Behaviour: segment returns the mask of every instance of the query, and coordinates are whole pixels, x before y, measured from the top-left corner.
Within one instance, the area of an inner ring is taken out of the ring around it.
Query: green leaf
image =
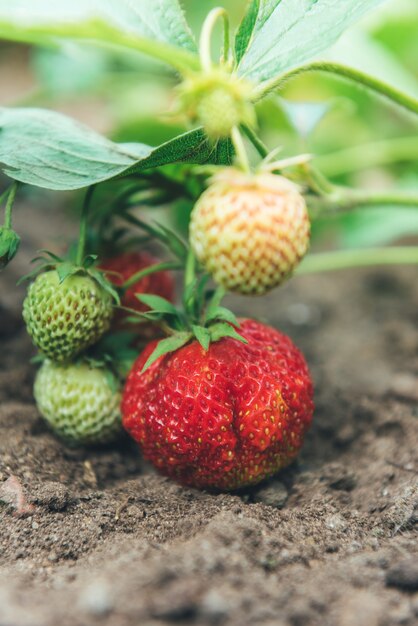
[[[256,83],[266,81],[314,57],[331,46],[338,38],[344,30],[369,10],[382,3],[382,0],[260,0],[260,6],[255,21],[247,21],[253,27],[251,40],[238,66],[239,75]]]
[[[250,0],[247,6],[246,12],[236,34],[235,41],[235,60],[238,65],[249,46],[260,8],[260,0]]]
[[[6,175],[22,182],[50,189],[63,190],[82,188],[113,177],[122,173],[140,159],[146,157],[153,151],[151,147],[133,143],[129,150],[108,140],[84,126],[63,115],[50,111],[38,109],[14,109],[0,108],[0,165]]]
[[[161,313],[178,316],[178,311],[171,302],[164,298],[156,295],[148,294],[136,294],[137,299],[144,304],[150,308],[152,313]]]
[[[88,128],[59,113],[38,109],[16,109],[0,108],[0,167],[4,173],[16,180],[29,184],[53,190],[71,190],[86,187],[119,176],[124,176],[180,160],[201,164],[207,162],[221,164],[231,164],[224,159],[231,154],[210,145],[202,130],[198,129],[181,135],[157,148],[135,143],[129,144],[116,144]]]
[[[93,43],[97,45],[116,45],[142,52],[171,65],[180,70],[199,69],[199,62],[194,41],[179,4],[178,0],[75,0],[68,2],[60,2],[56,0],[52,8],[49,0],[0,0],[0,38],[44,45],[48,43],[54,45],[57,38],[76,40]]]
[[[225,337],[229,337],[237,340],[243,343],[248,343],[248,341],[237,332],[234,327],[227,323],[220,322],[213,325],[209,328],[210,335],[211,337],[211,341],[215,342]]]
[[[216,143],[211,142],[201,128],[184,133],[168,141],[153,149],[149,155],[125,172],[125,174],[130,174],[139,172],[145,169],[152,169],[166,164],[178,162],[202,164],[228,165],[232,164],[234,152],[231,141],[227,139],[220,140]],[[128,148],[132,144],[121,144]]]
[[[160,341],[152,353],[147,360],[142,370],[142,374],[159,358],[167,353],[174,352],[189,342],[193,335],[189,332],[180,332],[167,338]]]
[[[206,328],[197,325],[193,325],[192,328],[194,335],[204,350],[207,351],[210,345],[211,337],[210,331]]]
[[[185,19],[182,9],[178,0],[110,0],[106,2],[102,0],[98,2],[99,6],[106,6],[106,12],[112,20],[111,24],[118,25],[125,32],[132,32],[138,37],[144,37],[148,39],[167,43],[177,47],[186,49],[193,53],[197,52],[196,44],[191,31]]]

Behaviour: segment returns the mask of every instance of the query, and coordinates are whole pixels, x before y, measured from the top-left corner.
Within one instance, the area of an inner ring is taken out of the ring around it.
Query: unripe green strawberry
[[[308,249],[310,234],[310,224],[305,201],[295,185],[284,177],[268,173],[246,174],[231,167],[214,177],[212,184],[202,195],[193,209],[190,226],[190,243],[198,259],[219,284],[229,290],[244,294],[261,295],[282,283],[293,271]]]
[[[45,360],[35,379],[34,393],[37,405],[40,412],[58,436],[73,445],[84,445],[100,443],[105,443],[117,437],[121,430],[121,420],[119,407],[121,395],[118,383],[110,371],[99,367],[90,367],[86,362],[78,362],[66,365],[61,365]]]
[[[226,137],[231,133],[232,128],[240,124],[241,121],[243,105],[235,99],[233,94],[229,91],[220,87],[216,87],[203,96],[196,108],[196,115],[199,122],[201,123],[209,137],[215,139]]]
[[[79,274],[70,275],[61,282],[57,270],[50,270],[39,275],[29,288],[23,307],[23,315],[29,334],[35,344],[43,354],[55,361],[60,362],[68,361],[98,340],[109,327],[113,313],[112,296],[91,276]]]
[[[256,121],[254,106],[251,100],[251,85],[245,81],[221,70],[213,70],[210,72],[191,76],[182,83],[179,88],[181,107],[190,118],[203,126],[207,135],[214,141],[229,136],[233,128],[242,124],[254,125]]]

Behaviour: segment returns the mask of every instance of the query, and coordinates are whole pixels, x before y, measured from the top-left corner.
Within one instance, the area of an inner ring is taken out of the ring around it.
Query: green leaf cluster
[[[220,165],[230,165],[234,156],[231,141],[226,139],[216,143],[209,141],[202,129],[191,130],[157,147],[137,143],[116,144],[58,113],[33,109],[14,109],[0,108],[0,164],[3,171],[15,180],[50,189],[63,190],[77,189],[121,176],[129,176],[170,163],[183,162],[197,164],[208,163]],[[184,76],[200,71],[200,62],[195,41],[178,0],[74,0],[69,3],[53,0],[0,0],[0,37],[10,40],[33,43],[43,46],[57,46],[62,39],[94,45],[118,46],[143,53],[169,65]],[[313,57],[330,46],[347,27],[383,0],[251,0],[233,42],[233,72],[253,84],[259,98],[267,93],[278,76]]]

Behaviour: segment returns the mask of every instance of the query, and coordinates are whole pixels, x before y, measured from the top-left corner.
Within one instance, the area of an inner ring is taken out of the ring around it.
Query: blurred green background
[[[311,74],[296,78],[279,95],[273,95],[258,107],[260,134],[270,149],[282,145],[282,156],[308,152],[314,154],[316,165],[334,182],[367,189],[418,189],[418,126],[413,116],[351,84],[323,75]],[[139,55],[64,43],[60,50],[34,49],[6,44],[0,45],[0,104],[8,106],[39,106],[61,111],[120,141],[138,141],[156,145],[186,128],[186,121],[176,112],[173,88],[176,81],[168,69]],[[345,34],[326,56],[370,73],[418,97],[418,2],[414,0],[389,0]],[[394,207],[381,209],[360,208],[347,214],[324,218],[316,222],[313,234],[319,242],[331,242],[339,247],[353,247],[379,245],[418,234],[418,210]],[[234,27],[238,24],[245,7],[245,0],[205,1],[185,0],[183,4],[192,27],[197,34],[206,13],[216,5],[228,8]]]

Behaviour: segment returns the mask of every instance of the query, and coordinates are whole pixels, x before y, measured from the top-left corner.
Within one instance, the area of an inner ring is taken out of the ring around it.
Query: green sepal
[[[106,380],[110,389],[111,389],[112,393],[116,393],[120,388],[121,387],[120,382],[112,371],[111,369],[105,368],[104,371]]]
[[[210,330],[202,326],[196,325],[192,326],[193,333],[196,338],[204,350],[208,351],[211,339]]]
[[[94,266],[98,258],[98,255],[92,254],[86,256],[83,262],[83,267],[87,270]]]
[[[56,269],[59,279],[59,284],[61,284],[69,277],[79,272],[79,268],[78,268],[69,262],[65,262],[57,265]]]
[[[192,337],[192,333],[188,332],[178,332],[176,334],[161,340],[147,360],[143,368],[141,373],[143,373],[159,358],[164,355],[175,351],[182,347],[189,342]]]
[[[218,310],[220,304],[226,293],[223,287],[219,286],[213,291],[209,297],[209,301],[205,313],[205,321],[207,321],[215,319],[214,312]]]
[[[118,292],[106,278],[103,272],[99,270],[95,269],[91,269],[87,271],[88,275],[99,283],[99,284],[113,299],[118,306],[120,303],[120,297]]]
[[[64,259],[46,249],[42,249],[38,250],[38,253],[43,254],[50,258],[50,260],[56,262],[56,263],[60,263],[64,262]],[[44,259],[45,263],[48,260],[44,258],[46,257],[39,256],[41,257],[36,257],[39,258]]]
[[[178,312],[172,303],[163,297],[151,294],[136,294],[136,298],[151,309],[151,313],[159,313],[171,315],[178,316]]]
[[[41,353],[37,353],[36,355],[30,358],[30,363],[35,365],[43,363],[46,359],[46,357]]]
[[[147,321],[156,321],[160,320],[164,317],[164,313],[151,311],[143,312],[138,311],[134,309],[120,305],[116,305],[116,309],[131,313],[130,317],[125,319],[131,323],[139,323]]]
[[[227,322],[234,325],[234,326],[239,327],[239,323],[234,313],[230,310],[225,307],[219,306],[213,309],[212,309],[209,315],[206,315],[206,323],[217,320]]]
[[[237,332],[234,327],[227,323],[219,322],[209,327],[210,336],[213,343],[225,337],[229,337],[237,340],[243,343],[247,344],[249,342]]]
[[[135,316],[129,316],[125,318],[124,317],[124,322],[128,323],[129,324],[144,324],[148,322],[146,321],[152,321],[154,322],[159,320],[163,317],[162,316],[161,314],[157,314],[153,317],[152,314],[147,314],[143,313],[140,318],[139,315]]]

